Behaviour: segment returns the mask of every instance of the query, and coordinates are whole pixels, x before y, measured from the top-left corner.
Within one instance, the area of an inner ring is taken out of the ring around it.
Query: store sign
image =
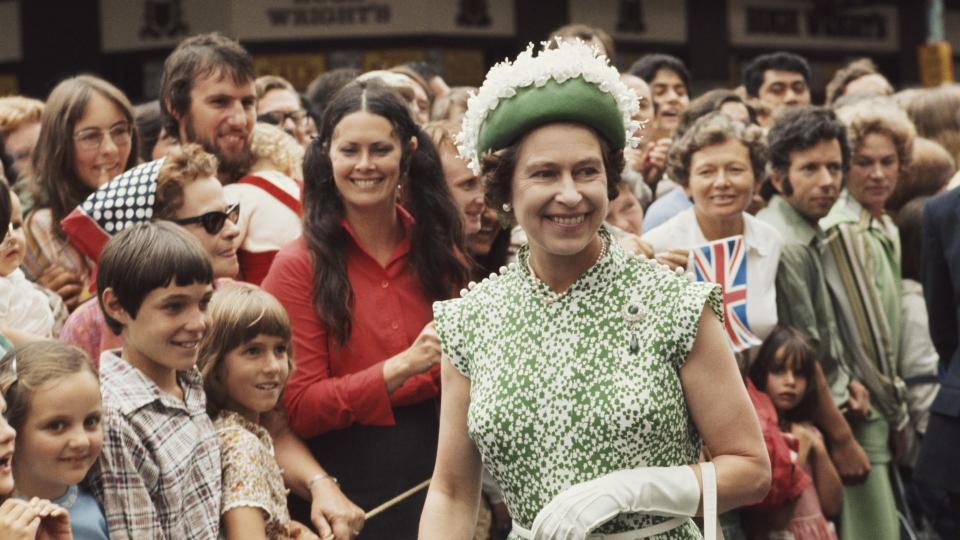
[[[231,0],[100,0],[101,34],[101,48],[107,52],[134,50],[173,48],[184,37],[218,30],[226,34],[230,34],[224,15],[230,7]]]
[[[22,49],[20,27],[19,0],[0,0],[0,62],[14,62],[20,60],[22,56]]]
[[[300,38],[356,37],[413,34],[492,35],[511,35],[515,33],[513,0],[245,0],[235,0],[232,15],[232,29],[240,40],[272,40]]]
[[[815,2],[811,0],[727,0],[729,33],[731,43],[736,46],[789,48],[897,52],[899,45],[899,34],[896,5],[840,8],[834,3]]]
[[[174,47],[183,37],[217,30],[241,41],[314,39],[373,36],[438,34],[445,35],[508,36],[515,34],[514,0],[205,0],[100,0],[103,50],[108,52]]]
[[[673,0],[568,0],[569,20],[603,29],[610,34],[617,42],[627,41],[678,43],[687,42],[686,3]]]

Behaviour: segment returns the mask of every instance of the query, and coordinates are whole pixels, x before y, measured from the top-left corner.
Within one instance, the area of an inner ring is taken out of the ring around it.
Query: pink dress
[[[800,495],[797,501],[792,518],[783,531],[770,531],[766,537],[769,540],[838,540],[834,525],[826,519],[821,508],[815,485],[811,483]],[[803,468],[812,477],[813,475],[808,462]],[[817,437],[822,439],[820,432],[816,431]]]

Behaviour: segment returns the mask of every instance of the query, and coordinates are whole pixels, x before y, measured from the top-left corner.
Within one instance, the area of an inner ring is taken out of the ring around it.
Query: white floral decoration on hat
[[[641,140],[633,134],[642,127],[642,122],[632,119],[639,110],[637,95],[621,81],[617,69],[609,65],[606,55],[598,55],[596,50],[581,40],[567,41],[557,38],[557,48],[548,49],[549,42],[541,42],[543,49],[535,57],[534,52],[535,44],[531,43],[512,63],[507,59],[495,65],[489,70],[479,91],[470,96],[460,132],[456,137],[457,147],[461,156],[468,164],[475,174],[480,174],[481,170],[477,146],[481,128],[488,115],[498,107],[500,103],[516,95],[516,89],[530,86],[543,87],[551,78],[560,84],[579,76],[613,97],[623,117],[627,145],[635,148]]]

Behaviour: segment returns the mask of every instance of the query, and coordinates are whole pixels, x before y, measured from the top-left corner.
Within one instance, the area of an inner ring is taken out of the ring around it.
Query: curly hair
[[[884,98],[874,98],[858,102],[838,110],[837,115],[847,128],[847,137],[854,155],[862,145],[869,134],[879,134],[888,136],[894,144],[899,162],[899,168],[901,172],[909,165],[912,159],[913,143],[917,133],[914,125],[904,111],[898,107],[892,100]]]
[[[44,108],[44,103],[38,100],[22,96],[7,96],[0,99],[0,135],[5,136],[18,129],[25,124],[33,122],[40,122]]]
[[[699,151],[705,148],[726,143],[731,140],[737,141],[747,148],[755,182],[762,178],[766,160],[767,152],[762,129],[756,126],[747,126],[719,111],[715,111],[702,117],[671,147],[667,161],[667,174],[681,186],[687,186],[689,182],[692,157]]]
[[[858,79],[865,76],[874,74],[881,75],[873,61],[868,58],[860,58],[850,62],[836,72],[826,86],[825,91],[826,94],[825,105],[832,105],[841,97],[846,96],[846,89],[849,84]],[[892,87],[890,87],[888,94],[892,93]]]
[[[513,217],[503,210],[503,205],[510,202],[512,197],[512,185],[523,137],[510,145],[496,152],[487,152],[481,159],[481,176],[483,180],[485,191],[485,202],[488,207],[496,209],[502,220],[509,220]],[[599,142],[603,164],[607,178],[607,194],[610,201],[615,200],[619,193],[618,187],[621,180],[621,173],[625,166],[625,162],[623,150],[615,149],[607,140],[591,127],[580,124],[575,124],[590,130]]]
[[[789,107],[778,116],[767,134],[770,167],[780,173],[783,178],[787,179],[791,162],[790,153],[808,149],[824,141],[837,140],[841,148],[842,168],[845,173],[849,169],[850,150],[845,127],[832,110],[824,107],[809,106]],[[786,180],[784,186],[785,195],[792,195],[792,189]]]
[[[277,170],[292,178],[303,179],[303,163],[305,152],[304,148],[290,135],[279,127],[265,123],[257,122],[254,127],[252,135],[251,150],[256,160],[252,170],[261,170],[268,168]]]
[[[179,149],[175,149],[170,152],[158,172],[156,192],[153,207],[154,219],[173,220],[177,212],[183,204],[183,189],[189,184],[199,179],[212,177],[216,175],[218,164],[216,157],[205,151],[199,144],[187,144]]]

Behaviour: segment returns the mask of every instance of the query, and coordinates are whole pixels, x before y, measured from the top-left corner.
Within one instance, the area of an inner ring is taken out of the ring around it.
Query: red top
[[[796,439],[788,439],[786,435],[780,431],[776,408],[768,395],[758,390],[749,378],[745,378],[748,394],[755,409],[758,417],[771,464],[772,480],[770,490],[764,499],[751,507],[763,510],[778,508],[790,501],[798,498],[805,489],[812,485],[812,479],[803,469],[796,464],[796,451],[798,444]]]
[[[322,433],[348,427],[354,423],[369,425],[394,425],[393,407],[413,404],[439,395],[439,366],[407,380],[390,395],[383,374],[384,361],[408,348],[433,316],[431,303],[424,293],[415,270],[407,262],[411,244],[409,231],[414,219],[404,209],[397,206],[398,217],[407,232],[383,268],[360,244],[346,221],[341,221],[349,239],[345,246],[348,278],[354,293],[352,332],[346,345],[341,348],[318,317],[314,305],[312,281],[315,265],[302,237],[280,249],[262,285],[263,289],[273,294],[286,308],[292,323],[295,368],[286,385],[283,399],[292,429],[303,438],[312,438]]]

